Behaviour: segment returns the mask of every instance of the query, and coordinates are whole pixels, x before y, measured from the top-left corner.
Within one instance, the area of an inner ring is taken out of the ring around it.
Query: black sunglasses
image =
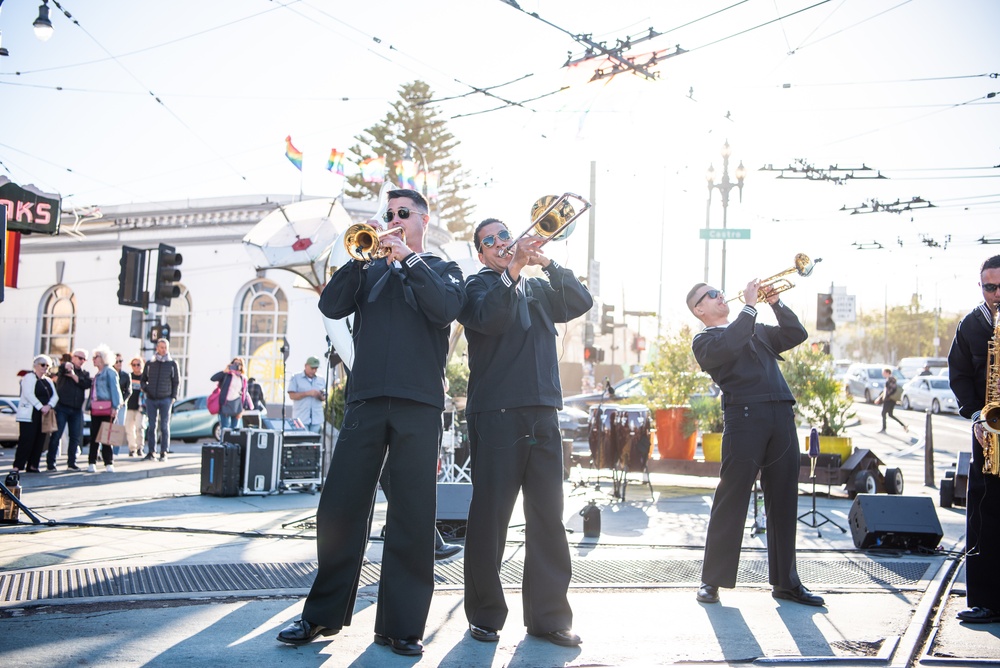
[[[702,295],[694,304],[693,308],[697,307],[701,302],[703,300],[707,297],[710,299],[715,299],[720,296],[724,294],[722,290],[711,289]]]
[[[982,284],[982,288],[984,292],[990,293],[995,292],[999,287],[1000,289],[1000,284],[986,283],[987,284]]]
[[[405,220],[409,218],[411,214],[424,215],[422,212],[416,211],[411,211],[405,207],[400,207],[396,212],[400,220]],[[387,211],[383,214],[382,218],[384,222],[389,223],[393,221],[394,217],[394,211]]]
[[[492,248],[495,244],[497,240],[502,241],[509,241],[511,237],[510,233],[506,230],[502,230],[495,235],[488,235],[482,238],[480,242],[483,247]]]

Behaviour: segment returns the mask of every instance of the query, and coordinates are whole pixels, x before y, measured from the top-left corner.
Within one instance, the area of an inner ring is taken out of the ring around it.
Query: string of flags
[[[417,162],[410,159],[404,159],[395,162],[392,167],[393,180],[401,187],[426,192],[429,198],[437,199],[439,195],[440,179],[440,172],[419,170]],[[364,181],[370,183],[383,183],[388,176],[385,156],[363,159],[356,166]],[[330,152],[325,168],[332,173],[346,177],[345,153],[333,147]],[[301,172],[303,168],[303,153],[295,147],[289,134],[285,140],[285,155],[295,168]]]

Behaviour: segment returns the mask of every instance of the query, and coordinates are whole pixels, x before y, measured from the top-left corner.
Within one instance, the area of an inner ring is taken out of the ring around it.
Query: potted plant
[[[782,372],[796,400],[795,410],[801,424],[816,428],[820,435],[820,451],[826,453],[838,453],[844,462],[852,451],[851,439],[843,433],[847,424],[856,417],[853,407],[853,398],[844,392],[842,385],[832,377],[832,356],[806,346],[800,346],[783,354],[786,360],[782,363]]]
[[[721,402],[721,396],[701,395],[691,398],[690,403],[691,417],[695,427],[701,432],[702,451],[705,461],[711,461],[716,462],[721,461],[721,446],[723,426],[723,414]]]
[[[654,351],[644,368],[650,375],[642,380],[648,407],[654,412],[657,446],[661,459],[693,459],[696,445],[696,433],[692,426],[691,409],[689,404],[690,396],[707,392],[711,383],[710,377],[701,371],[692,351],[691,344],[694,334],[689,326],[684,325],[674,334],[658,338],[654,345]]]

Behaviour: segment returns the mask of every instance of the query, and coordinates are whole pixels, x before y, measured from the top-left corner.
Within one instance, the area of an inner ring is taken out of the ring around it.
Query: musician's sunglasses
[[[395,213],[399,219],[404,220],[408,219],[412,214],[419,215],[424,215],[423,212],[417,211],[412,211],[405,207],[400,207]],[[384,222],[389,223],[393,221],[394,217],[394,212],[390,210],[385,212],[382,217]]]
[[[694,305],[695,309],[707,296],[710,299],[715,299],[720,296],[724,294],[722,290],[711,289],[703,294],[696,302]]]
[[[982,288],[984,292],[991,293],[995,292],[998,289],[1000,289],[1000,284],[986,283],[987,284],[982,284]]]
[[[512,238],[508,230],[502,230],[494,235],[488,235],[482,238],[480,243],[487,248],[492,248],[495,244],[497,240],[506,242]]]

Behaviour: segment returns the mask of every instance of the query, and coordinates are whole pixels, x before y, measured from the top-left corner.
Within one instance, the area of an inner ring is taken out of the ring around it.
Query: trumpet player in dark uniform
[[[824,600],[804,587],[797,573],[795,547],[796,538],[799,453],[793,409],[794,398],[778,367],[780,353],[803,343],[809,336],[795,314],[780,301],[779,294],[755,279],[748,283],[743,293],[745,304],[733,321],[729,322],[730,309],[723,292],[703,283],[696,284],[687,295],[687,307],[706,327],[694,337],[692,348],[699,364],[722,390],[724,421],[720,481],[714,497],[707,534],[701,584],[696,599],[703,603],[718,603],[720,587],[735,587],[746,512],[756,476],[760,474],[768,526],[766,533],[770,582],[773,597],[814,606],[824,606]],[[756,323],[758,301],[763,298],[771,307],[779,325],[771,326]]]
[[[980,282],[984,301],[960,321],[948,356],[950,384],[959,404],[961,416],[973,419],[972,460],[969,471],[967,496],[966,573],[967,608],[957,614],[958,618],[967,623],[1000,623],[1000,471],[997,465],[1000,438],[984,430],[980,414],[987,402],[995,401],[1000,394],[998,387],[1000,380],[1000,343],[994,323],[1000,299],[1000,254],[986,260],[981,267]],[[992,387],[993,397],[987,397],[987,387]],[[994,356],[992,367],[990,357],[991,348]]]
[[[510,232],[500,220],[485,219],[475,230],[474,242],[485,268],[466,281],[467,302],[458,320],[466,327],[470,372],[466,410],[471,450],[473,491],[466,537],[465,570],[465,608],[472,638],[484,642],[496,642],[508,614],[500,574],[510,518],[519,493],[523,491],[525,522],[525,561],[522,585],[523,619],[528,633],[562,646],[576,646],[582,641],[572,630],[572,611],[566,596],[571,577],[571,562],[563,521],[563,456],[557,411],[562,405],[555,323],[565,323],[588,312],[594,303],[590,294],[569,269],[563,268],[541,253],[539,237],[527,237],[517,242],[511,255],[505,252],[511,244]],[[541,267],[547,279],[528,278],[521,273],[528,265]]]
[[[451,324],[464,304],[463,277],[458,265],[423,251],[424,237],[429,218],[427,202],[413,190],[390,190],[383,222],[404,232],[380,237],[385,259],[355,260],[339,268],[321,294],[319,308],[329,319],[355,315],[354,340],[355,358],[345,396],[346,410],[317,513],[318,572],[299,619],[278,633],[278,641],[303,645],[319,635],[330,636],[351,623],[369,528],[369,518],[383,462],[393,479],[392,499],[388,506],[385,539],[375,618],[375,644],[389,646],[396,654],[419,655],[434,586],[436,471],[444,404],[444,370]]]

